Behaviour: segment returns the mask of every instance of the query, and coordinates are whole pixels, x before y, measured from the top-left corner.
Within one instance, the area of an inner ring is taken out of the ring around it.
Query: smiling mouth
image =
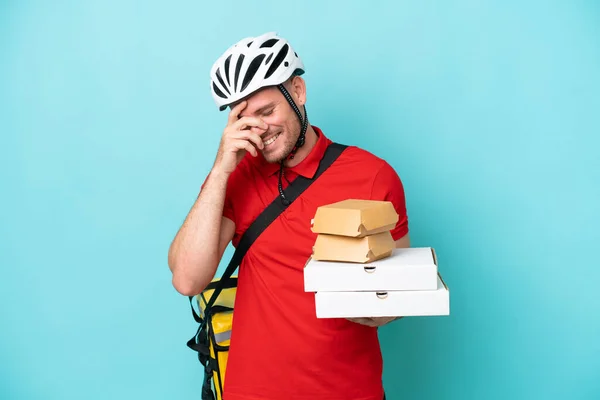
[[[263,142],[264,145],[267,146],[268,146],[277,140],[277,138],[282,134],[280,133]]]

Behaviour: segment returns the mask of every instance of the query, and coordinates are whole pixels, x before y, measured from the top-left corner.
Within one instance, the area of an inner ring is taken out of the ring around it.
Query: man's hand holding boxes
[[[315,292],[316,314],[318,318],[337,318],[431,316],[449,315],[449,290],[439,272],[435,250],[429,247],[413,248],[396,248],[391,232],[399,218],[391,202],[350,199],[318,208],[312,223],[312,231],[318,234],[311,257],[304,268],[305,292]]]

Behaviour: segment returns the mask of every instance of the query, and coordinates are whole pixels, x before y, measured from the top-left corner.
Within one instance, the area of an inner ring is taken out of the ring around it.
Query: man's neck
[[[289,168],[293,167],[297,165],[301,162],[308,156],[315,145],[316,145],[318,138],[316,133],[309,123],[307,129],[305,136],[305,142],[303,146],[299,148],[294,157],[294,158],[285,162],[284,165]]]

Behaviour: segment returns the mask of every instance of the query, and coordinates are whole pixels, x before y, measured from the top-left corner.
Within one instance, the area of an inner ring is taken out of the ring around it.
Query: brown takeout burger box
[[[392,203],[387,201],[349,199],[343,201],[319,207],[312,222],[312,231],[319,234],[338,235],[342,236],[360,238],[392,230],[398,221],[399,217],[394,208]]]
[[[372,262],[378,260],[391,256],[395,247],[395,243],[390,232],[384,232],[359,238],[343,236],[319,234],[313,247],[313,252],[312,259],[323,261],[332,261],[362,263]]]

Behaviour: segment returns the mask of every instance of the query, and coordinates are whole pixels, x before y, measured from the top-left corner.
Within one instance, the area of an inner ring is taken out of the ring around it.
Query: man
[[[249,250],[240,266],[232,333],[224,391],[224,400],[286,399],[337,400],[355,399],[378,400],[384,398],[382,383],[382,359],[376,329],[394,318],[316,319],[314,294],[303,292],[303,268],[312,251],[316,236],[310,229],[310,222],[319,206],[350,198],[392,201],[400,217],[397,226],[391,231],[398,247],[410,247],[403,185],[398,176],[387,162],[357,147],[348,147],[330,167],[264,231]],[[229,117],[212,170],[202,186],[199,196],[173,242],[168,253],[174,288],[182,294],[191,296],[200,293],[213,278],[224,251],[229,242],[236,246],[245,231],[262,211],[276,198],[286,202],[285,188],[298,176],[313,177],[330,141],[321,129],[308,123],[303,63],[286,40],[271,32],[258,37],[243,39],[225,52],[214,65],[211,72],[211,86],[214,99],[221,110],[230,107]]]

